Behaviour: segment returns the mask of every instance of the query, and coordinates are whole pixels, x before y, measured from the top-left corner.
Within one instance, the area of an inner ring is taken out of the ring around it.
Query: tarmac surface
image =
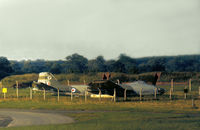
[[[63,115],[66,111],[58,111],[40,110],[30,110],[12,109],[0,109],[0,127],[7,127],[24,126],[42,125],[55,124],[62,124],[73,123],[74,121],[72,118],[67,116]]]

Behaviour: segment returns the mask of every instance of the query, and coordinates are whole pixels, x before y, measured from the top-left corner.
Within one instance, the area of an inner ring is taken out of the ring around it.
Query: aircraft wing
[[[52,91],[57,92],[57,89],[51,86],[47,85],[43,83],[33,82],[34,85],[40,90],[44,90],[44,89],[48,91]]]
[[[70,92],[71,93],[72,86],[71,88],[71,86],[67,86],[59,83],[60,82],[55,81],[51,81],[51,86],[57,89],[59,89],[59,91],[64,92]]]
[[[99,94],[99,89],[100,89],[102,94],[104,94],[113,95],[114,93],[114,89],[116,89],[116,96],[123,96],[124,94],[124,89],[119,85],[109,80],[99,80],[89,83],[89,87],[88,88],[89,92],[93,93],[94,94]]]
[[[143,81],[137,81],[130,83],[122,84],[122,87],[127,89],[128,91],[131,90],[134,92],[135,92],[136,95],[140,95],[140,91],[142,91],[142,95],[154,95],[155,93],[155,89],[157,92],[157,94],[161,95],[165,93],[165,90],[162,88],[157,88],[156,86],[152,85],[150,85],[146,83]]]

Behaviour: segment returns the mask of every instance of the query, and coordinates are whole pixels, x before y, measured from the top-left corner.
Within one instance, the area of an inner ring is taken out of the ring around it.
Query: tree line
[[[133,58],[124,54],[120,54],[118,58],[110,60],[105,60],[103,56],[98,56],[94,59],[89,60],[85,57],[79,54],[75,53],[66,57],[65,60],[52,61],[37,59],[39,60],[34,60],[12,61],[14,60],[9,61],[6,57],[0,57],[0,79],[11,74],[20,74],[31,73],[50,72],[54,74],[66,73],[83,73],[88,74],[86,73],[107,72],[118,72],[130,74],[134,74],[159,71],[164,72],[200,72],[200,55],[194,55],[172,56],[161,56],[153,57],[137,58]]]

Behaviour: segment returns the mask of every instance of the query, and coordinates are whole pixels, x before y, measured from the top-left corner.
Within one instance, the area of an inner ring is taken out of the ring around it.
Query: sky
[[[200,54],[200,0],[0,0],[0,56],[6,57],[10,60],[24,60],[29,59],[33,60],[37,59],[54,60],[64,60],[66,56],[77,53],[91,59],[95,58],[100,55],[104,56],[105,59],[115,59],[122,53],[135,58],[153,56],[158,56]]]

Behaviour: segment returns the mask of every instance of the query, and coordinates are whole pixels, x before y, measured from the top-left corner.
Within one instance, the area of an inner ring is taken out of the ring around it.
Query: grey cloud
[[[200,53],[199,46],[200,24],[200,18],[199,14],[200,10],[200,5],[198,0],[162,0],[164,1],[156,0],[101,0],[102,1],[96,0],[41,0],[0,0],[0,54],[11,59],[21,59],[25,58],[36,59],[62,59],[66,56],[76,52],[81,54],[89,58],[93,58],[99,55],[104,55],[106,59],[115,58],[121,53],[126,53],[131,56],[136,57],[159,55],[167,55],[190,54]]]

